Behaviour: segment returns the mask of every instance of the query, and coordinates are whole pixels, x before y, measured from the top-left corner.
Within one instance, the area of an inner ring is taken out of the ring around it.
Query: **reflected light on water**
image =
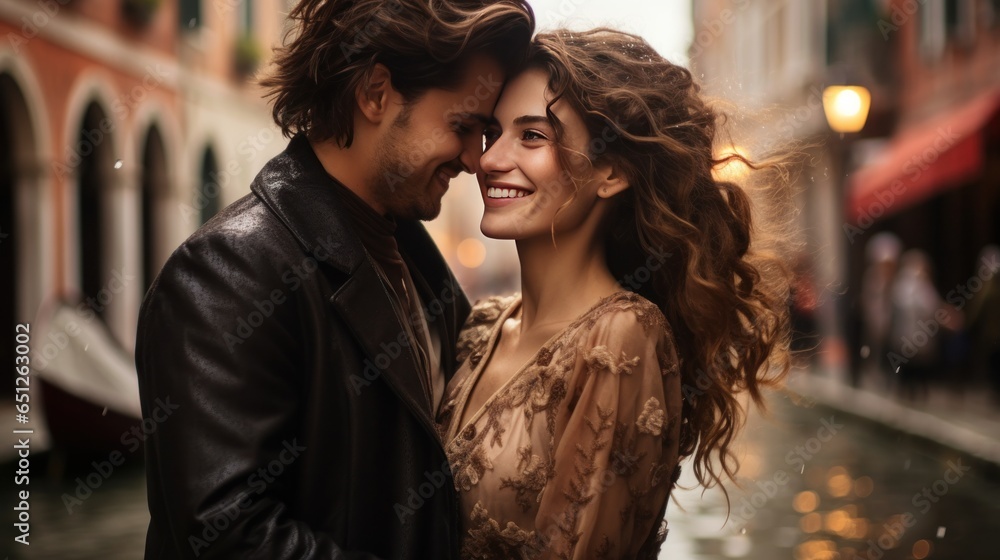
[[[825,521],[825,527],[828,532],[832,532],[845,537],[853,532],[853,525],[850,514],[841,509],[839,509],[827,514]]]
[[[915,542],[912,548],[912,554],[915,559],[920,560],[928,557],[932,550],[932,546],[930,542],[922,539]]]
[[[793,507],[797,513],[808,513],[813,511],[819,506],[819,497],[815,492],[809,491],[803,491],[796,495],[793,501]]]
[[[822,527],[822,516],[818,513],[813,512],[802,517],[800,521],[800,527],[803,532],[811,534],[819,531]]]
[[[830,495],[834,497],[842,497],[846,496],[851,492],[852,486],[852,480],[847,474],[836,474],[827,480],[827,489]]]
[[[838,465],[830,468],[827,472],[827,478],[829,479],[839,475],[847,475],[848,472],[846,468]]]
[[[795,556],[796,560],[831,560],[838,557],[836,546],[834,542],[829,540],[811,540],[798,545],[795,549]]]

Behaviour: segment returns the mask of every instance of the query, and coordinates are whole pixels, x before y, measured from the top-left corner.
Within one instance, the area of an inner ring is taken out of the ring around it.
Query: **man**
[[[453,346],[470,306],[419,220],[436,217],[449,180],[461,171],[473,171],[481,154],[483,126],[491,114],[503,81],[524,56],[535,22],[524,1],[304,0],[290,13],[297,34],[277,55],[274,73],[261,82],[273,98],[275,120],[292,139],[285,151],[266,165],[251,186],[251,193],[227,208],[196,232],[172,255],[148,293],[140,313],[136,354],[144,416],[163,418],[146,442],[150,521],[145,558],[365,558],[454,558],[458,547],[457,500],[433,419],[454,360]],[[152,413],[166,405],[170,415]]]

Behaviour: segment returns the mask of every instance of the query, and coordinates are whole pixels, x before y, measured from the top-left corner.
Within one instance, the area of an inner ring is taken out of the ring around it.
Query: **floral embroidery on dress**
[[[464,464],[460,466],[456,465],[453,466],[456,488],[460,489],[464,491],[468,491],[479,482],[482,476],[488,469],[492,469],[493,465],[482,447],[477,447],[472,450]]]
[[[661,435],[665,420],[665,412],[660,402],[655,397],[651,397],[645,403],[642,411],[636,422],[636,424],[640,432],[655,436]]]
[[[633,368],[639,363],[639,357],[628,358],[623,352],[620,358],[618,358],[604,346],[598,346],[589,350],[586,355],[585,360],[589,371],[592,373],[600,371],[609,371],[616,375],[630,375]]]
[[[505,527],[501,528],[500,523],[490,517],[488,511],[477,501],[472,511],[470,517],[471,526],[468,531],[468,536],[463,545],[461,554],[463,558],[488,560],[497,559],[507,559],[530,558],[534,556],[530,551],[537,550],[541,547],[534,531],[525,531],[512,522],[508,522]]]
[[[618,422],[615,428],[611,458],[611,467],[613,472],[620,476],[630,478],[638,471],[639,465],[645,457],[647,453],[637,450],[635,433],[628,425]]]
[[[467,359],[475,365],[481,360],[484,347],[488,341],[493,325],[503,312],[516,298],[512,296],[505,297],[495,296],[477,303],[471,312],[459,336],[456,346],[456,359],[459,364]]]
[[[520,460],[517,468],[521,475],[514,477],[501,478],[500,490],[509,488],[515,491],[515,500],[524,512],[529,510],[537,503],[539,495],[551,477],[551,469],[554,465],[531,452],[533,448],[529,445],[517,449]]]
[[[551,362],[553,355],[552,349],[548,347],[544,347],[539,350],[537,355],[536,362],[539,365],[544,367],[548,366]]]
[[[670,329],[658,307],[634,293],[620,292],[601,301],[550,340],[462,426],[463,416],[484,360],[494,351],[503,321],[515,312],[519,297],[493,298],[477,303],[459,338],[460,369],[449,382],[438,418],[462,505],[463,532],[462,559],[499,559],[570,558],[655,558],[666,529],[656,524],[665,511],[667,499],[678,474],[678,440],[683,438],[681,386],[679,372]]]

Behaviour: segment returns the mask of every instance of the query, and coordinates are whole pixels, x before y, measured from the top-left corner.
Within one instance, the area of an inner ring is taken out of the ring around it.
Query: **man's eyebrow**
[[[494,121],[492,114],[488,115],[477,113],[472,115],[472,119],[473,118],[478,121],[484,125],[488,125]]]
[[[487,115],[479,113],[465,113],[461,115],[463,119],[470,119],[476,121],[481,124],[485,126],[492,124],[495,120],[491,115]]]

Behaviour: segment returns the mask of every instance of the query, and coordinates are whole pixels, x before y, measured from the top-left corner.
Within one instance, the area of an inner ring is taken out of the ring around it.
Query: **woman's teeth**
[[[487,196],[490,198],[520,198],[530,194],[525,191],[517,189],[509,189],[492,187],[487,189]]]

